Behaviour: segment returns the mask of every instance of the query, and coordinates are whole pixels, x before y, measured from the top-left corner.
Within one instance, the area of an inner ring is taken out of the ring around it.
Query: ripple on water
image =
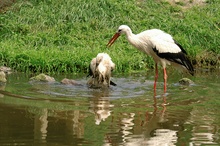
[[[200,109],[196,109],[195,107],[190,113],[190,117],[186,122],[187,125],[193,125],[193,128],[191,129],[192,137],[189,139],[191,140],[190,144],[194,145],[211,144],[217,144],[216,141],[216,139],[219,139],[219,132],[218,134],[219,127],[215,124],[214,123],[215,119],[214,113],[205,114],[205,111]]]
[[[11,127],[8,123],[20,125],[12,128],[17,135],[23,126],[28,131],[33,132],[33,126],[27,128],[26,125],[37,123],[45,128],[43,132],[41,127],[36,127],[35,132],[41,134],[41,136],[36,136],[39,140],[44,139],[59,145],[62,141],[70,145],[77,141],[81,145],[103,145],[99,142],[103,140],[105,145],[173,145],[186,145],[219,144],[219,101],[219,81],[213,80],[215,84],[207,82],[208,79],[195,80],[197,86],[181,86],[174,83],[179,80],[169,78],[168,89],[169,94],[166,95],[167,104],[164,104],[163,95],[163,84],[159,81],[157,88],[158,98],[153,100],[153,80],[146,80],[143,76],[135,77],[115,77],[113,81],[118,85],[109,89],[91,89],[87,87],[85,78],[80,78],[76,81],[82,82],[83,86],[62,85],[59,81],[52,84],[44,83],[34,83],[32,84],[14,79],[10,83],[10,77],[5,90],[8,94],[4,94],[0,99],[2,105],[7,105],[8,108],[0,108],[2,120],[0,120],[3,125]],[[8,132],[2,133],[4,140],[8,137],[18,138],[21,136],[16,136],[12,133],[9,137]],[[31,113],[29,116],[21,114],[18,108],[25,113]],[[14,123],[15,119],[19,122]]]
[[[92,97],[97,96],[104,97],[108,97],[112,99],[137,97],[141,95],[146,94],[149,92],[149,87],[150,89],[152,88],[148,86],[150,85],[151,87],[151,83],[149,84],[144,82],[143,79],[136,80],[131,78],[115,78],[114,81],[118,83],[116,87],[112,86],[108,89],[95,89],[89,88],[86,84],[86,79],[84,78],[80,80],[77,81],[83,84],[80,86],[68,85],[64,85],[58,82],[53,84],[43,83],[36,83],[32,84],[32,88],[31,90],[38,93],[47,94],[51,96],[56,96],[73,97]]]

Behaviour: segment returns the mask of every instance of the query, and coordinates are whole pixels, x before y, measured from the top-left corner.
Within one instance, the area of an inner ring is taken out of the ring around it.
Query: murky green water
[[[161,73],[157,89],[157,95],[155,99],[153,97],[153,86],[154,74],[151,72],[126,76],[115,76],[113,80],[118,86],[103,90],[97,89],[89,89],[86,85],[86,77],[72,75],[66,76],[54,76],[57,82],[53,84],[41,83],[30,83],[28,75],[18,73],[9,75],[7,84],[1,86],[0,97],[0,145],[97,145],[160,145],[220,145],[220,72],[204,72],[193,77],[189,77],[196,83],[187,87],[177,84],[182,75],[170,72],[168,82],[168,94],[166,98],[166,104],[163,104],[164,100],[163,94],[163,86]],[[65,77],[74,79],[83,84],[83,86],[79,86],[63,85],[58,82]]]

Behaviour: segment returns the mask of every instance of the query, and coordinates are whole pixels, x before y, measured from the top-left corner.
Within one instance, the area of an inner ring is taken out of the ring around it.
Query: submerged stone
[[[72,79],[70,79],[64,78],[61,82],[62,84],[69,85],[82,85],[76,81]]]
[[[30,80],[32,81],[36,81],[49,82],[53,82],[56,80],[54,78],[49,76],[42,73],[34,77],[31,77]]]
[[[187,78],[183,78],[179,80],[179,84],[187,86],[190,86],[188,85],[195,83],[193,81]]]

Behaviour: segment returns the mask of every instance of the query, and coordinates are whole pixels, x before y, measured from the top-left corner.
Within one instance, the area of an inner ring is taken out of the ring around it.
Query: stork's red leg
[[[156,97],[156,84],[158,77],[158,67],[156,62],[155,67],[155,75],[154,88],[154,94]]]
[[[166,89],[167,77],[166,68],[163,69],[164,73],[164,93],[166,93]]]

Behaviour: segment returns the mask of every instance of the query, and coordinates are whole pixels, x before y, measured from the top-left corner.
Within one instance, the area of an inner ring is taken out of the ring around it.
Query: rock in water
[[[74,80],[65,78],[61,81],[62,84],[69,85],[81,85],[81,84]]]
[[[179,84],[187,86],[190,86],[188,85],[195,83],[193,81],[187,78],[183,78],[179,80]]]
[[[29,79],[32,81],[36,81],[49,82],[53,82],[56,80],[54,78],[49,76],[42,73],[38,75]]]

